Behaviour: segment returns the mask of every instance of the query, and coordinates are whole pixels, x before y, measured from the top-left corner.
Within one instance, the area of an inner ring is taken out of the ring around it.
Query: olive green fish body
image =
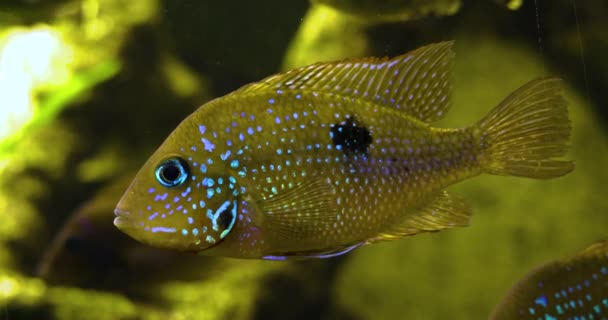
[[[495,320],[508,319],[528,319],[532,320],[541,319],[608,319],[608,242],[600,241],[571,257],[549,262],[533,270],[515,285],[509,291],[496,308],[490,318]]]
[[[212,141],[230,141],[231,146],[214,142],[218,156],[211,158],[231,173],[241,191],[241,197],[251,204],[249,216],[257,221],[258,235],[273,252],[307,251],[322,248],[332,248],[337,244],[359,242],[376,237],[391,226],[399,224],[404,217],[417,214],[419,208],[435,198],[444,187],[472,174],[481,172],[471,130],[451,130],[435,129],[420,121],[389,108],[355,101],[333,102],[332,98],[304,91],[294,94],[261,94],[243,98],[235,97],[217,101],[200,112],[200,119],[212,118],[217,120],[206,127],[205,139]],[[336,143],[341,131],[350,130],[358,139],[355,147]],[[243,105],[264,106],[261,110],[244,111]],[[281,207],[296,199],[302,203],[287,208]],[[227,168],[232,161],[238,161],[239,167]],[[198,123],[198,115],[194,115],[192,123]],[[231,154],[222,161],[221,154]],[[461,223],[466,223],[467,217],[463,216]]]
[[[470,209],[459,196],[443,191],[449,185],[483,172],[541,178],[560,176],[572,170],[572,162],[551,159],[564,154],[569,128],[565,103],[560,97],[558,79],[533,80],[515,92],[483,119],[470,127],[458,129],[433,128],[430,123],[441,118],[449,108],[452,54],[450,41],[425,47],[392,59],[357,59],[317,64],[269,77],[204,105],[182,122],[144,166],[119,204],[115,224],[132,237],[151,245],[207,254],[249,258],[283,259],[287,257],[329,257],[351,250],[359,245],[469,224]]]

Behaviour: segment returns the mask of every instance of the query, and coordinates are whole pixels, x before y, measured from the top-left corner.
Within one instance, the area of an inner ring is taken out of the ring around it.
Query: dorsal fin
[[[262,90],[293,91],[311,91],[316,93],[367,100],[382,105],[400,110],[422,121],[429,122],[441,119],[449,107],[451,87],[451,72],[454,54],[451,48],[454,42],[448,41],[425,46],[393,58],[377,58],[373,57],[349,59],[333,62],[318,63],[271,76],[260,81],[243,87],[234,93],[252,93]]]
[[[564,261],[569,261],[579,259],[588,259],[597,257],[604,259],[608,259],[608,240],[601,240],[596,242],[595,242],[579,252],[572,257],[570,257]]]

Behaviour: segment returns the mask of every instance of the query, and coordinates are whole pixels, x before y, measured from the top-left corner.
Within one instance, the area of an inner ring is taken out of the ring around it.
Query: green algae
[[[405,21],[420,18],[429,15],[453,15],[458,11],[461,5],[461,0],[362,0],[313,0],[313,2],[327,5],[367,21],[383,22],[396,21]]]
[[[263,283],[263,278],[269,274],[289,267],[289,264],[280,264],[264,261],[240,261],[232,260],[222,260],[213,272],[201,275],[201,280],[184,282],[170,281],[159,286],[160,295],[172,306],[172,313],[176,319],[250,319],[255,310],[255,304]]]
[[[321,61],[325,61],[338,60],[350,57],[366,56],[364,55],[369,52],[369,42],[364,33],[365,24],[360,20],[344,14],[339,11],[327,6],[319,5],[312,5],[304,18],[285,55],[282,68],[284,70],[288,70]]]
[[[61,87],[55,88],[43,98],[39,103],[38,111],[26,125],[5,139],[0,140],[0,159],[8,157],[16,152],[17,145],[25,136],[34,134],[36,130],[51,125],[61,111],[73,102],[89,92],[95,86],[105,81],[118,73],[120,66],[119,62],[115,60],[108,60],[76,74],[73,77],[67,84]]]
[[[54,307],[53,313],[55,318],[60,319],[76,319],[83,316],[89,319],[135,319],[139,313],[134,304],[124,297],[116,294],[99,292],[74,288],[60,287],[49,288],[48,301]]]

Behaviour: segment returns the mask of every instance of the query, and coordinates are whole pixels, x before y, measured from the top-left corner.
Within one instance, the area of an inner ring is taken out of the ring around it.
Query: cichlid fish
[[[535,269],[529,273],[514,286],[509,291],[494,311],[490,319],[497,320],[528,319],[532,320],[583,319],[608,319],[608,241],[598,241],[570,258],[550,262]]]
[[[427,46],[391,59],[367,58],[315,64],[272,76],[205,104],[183,121],[143,166],[117,206],[114,225],[135,239],[152,246],[241,258],[284,259],[288,257],[329,257],[346,252],[364,244],[467,225],[472,211],[460,196],[443,191],[449,185],[482,173],[546,179],[564,175],[573,169],[573,162],[553,159],[564,154],[570,130],[565,99],[561,97],[560,80],[549,78],[531,81],[509,96],[483,119],[468,128],[448,129],[431,127],[430,123],[442,118],[450,104],[452,53],[452,41]]]

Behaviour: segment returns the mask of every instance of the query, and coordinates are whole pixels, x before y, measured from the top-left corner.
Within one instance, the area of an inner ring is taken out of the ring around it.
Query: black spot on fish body
[[[361,126],[355,122],[352,118],[348,118],[340,123],[332,125],[330,129],[330,136],[334,145],[348,155],[353,154],[367,154],[367,150],[372,141],[372,137],[370,131],[365,126]]]

